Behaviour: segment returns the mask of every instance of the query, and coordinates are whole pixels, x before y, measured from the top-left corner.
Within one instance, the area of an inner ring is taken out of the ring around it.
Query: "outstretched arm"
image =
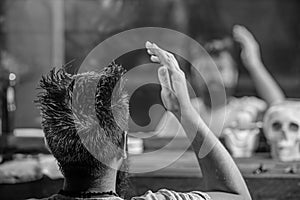
[[[281,102],[286,98],[283,92],[272,76],[270,74],[265,67],[261,59],[259,45],[252,34],[244,27],[239,25],[235,25],[233,29],[233,35],[236,41],[240,43],[242,47],[242,51],[241,55],[243,63],[249,72],[254,82],[260,96],[270,105],[276,103]]]
[[[186,80],[184,72],[180,68],[174,56],[170,53],[161,49],[155,44],[148,42],[147,41],[146,46],[153,62],[161,63],[159,64],[163,65],[159,68],[158,73],[159,80],[162,87],[161,96],[163,103],[167,110],[173,112],[181,123],[191,143],[200,165],[202,171],[203,177],[210,195],[214,199],[220,199],[224,200],[229,199],[251,199],[251,198],[246,185],[237,167],[229,154],[219,141],[202,120],[191,104],[187,88]]]

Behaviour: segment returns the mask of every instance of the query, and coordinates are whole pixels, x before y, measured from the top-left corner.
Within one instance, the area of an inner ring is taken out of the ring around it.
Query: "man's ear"
[[[127,158],[128,148],[127,150],[128,146],[128,135],[127,131],[124,131],[122,138],[123,136],[122,141],[123,145],[122,143],[123,149],[123,158],[126,159]]]

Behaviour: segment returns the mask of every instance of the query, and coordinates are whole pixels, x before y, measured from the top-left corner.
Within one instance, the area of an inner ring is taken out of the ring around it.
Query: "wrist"
[[[246,65],[248,65],[248,69],[251,70],[251,69],[255,69],[263,67],[263,64],[260,58],[254,58],[250,60]]]
[[[193,106],[192,105],[192,104],[188,105],[183,105],[179,107],[181,108],[177,109],[179,110],[173,111],[172,112],[176,117],[180,122],[183,117],[186,118],[190,118],[191,115],[195,115],[196,112]]]
[[[183,103],[180,107],[180,111],[183,116],[186,116],[191,114],[192,113],[196,112],[196,111],[190,100],[188,100],[188,102],[184,104]]]
[[[197,124],[199,123],[199,119],[202,120],[202,119],[199,114],[192,105],[188,107],[183,107],[181,110],[181,115],[179,120],[188,121],[193,124]]]

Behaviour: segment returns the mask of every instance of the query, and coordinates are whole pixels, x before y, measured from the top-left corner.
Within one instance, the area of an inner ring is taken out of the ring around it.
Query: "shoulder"
[[[52,196],[40,199],[30,198],[32,199],[26,199],[29,200],[74,200],[74,198],[68,197],[58,194],[56,194],[52,195]]]
[[[188,193],[178,192],[174,191],[165,189],[162,189],[154,193],[155,192],[150,191],[146,192],[144,195],[137,197],[133,197],[132,200],[208,200],[212,199],[208,196],[208,194],[198,191],[186,192]]]
[[[38,199],[33,198],[29,199],[26,200],[81,200],[85,199],[96,200],[123,200],[122,198],[118,197],[110,197],[88,198],[78,198],[68,197],[63,195],[57,194],[55,194],[51,196],[46,198]]]

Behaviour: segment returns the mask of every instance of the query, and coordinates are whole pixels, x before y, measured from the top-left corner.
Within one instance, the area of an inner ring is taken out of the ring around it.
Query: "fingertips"
[[[147,48],[147,52],[149,55],[153,55],[154,54],[153,49],[153,47],[152,42],[151,44],[148,40],[145,44],[146,50]]]
[[[147,49],[152,48],[152,43],[148,41],[145,43],[145,46]]]
[[[152,55],[150,58],[151,61],[154,62],[160,62],[159,58],[156,56]]]
[[[157,46],[159,45],[157,45],[154,43],[152,44],[154,48],[161,49]]]
[[[237,24],[233,26],[233,30],[237,30],[241,28],[242,28],[242,26]]]
[[[235,25],[233,29],[233,38],[237,41],[241,43],[245,42],[244,41],[244,37],[245,31],[244,31],[242,26],[238,25]]]
[[[246,30],[243,26],[237,25],[235,25],[233,29],[233,34],[234,38],[239,39],[241,39],[245,33],[245,29]]]
[[[161,49],[154,43],[150,43],[152,42],[147,41],[145,45],[147,49],[147,53],[151,55],[156,55],[157,57],[160,53],[161,55]]]
[[[145,43],[146,48],[151,50],[152,49],[161,49],[158,47],[159,46],[154,43],[152,43],[148,41]]]
[[[158,53],[163,54],[164,50],[159,47],[159,46],[154,43],[153,42],[153,47],[156,51]]]
[[[245,31],[246,29],[244,26],[240,25],[234,25],[233,30],[234,32]]]

